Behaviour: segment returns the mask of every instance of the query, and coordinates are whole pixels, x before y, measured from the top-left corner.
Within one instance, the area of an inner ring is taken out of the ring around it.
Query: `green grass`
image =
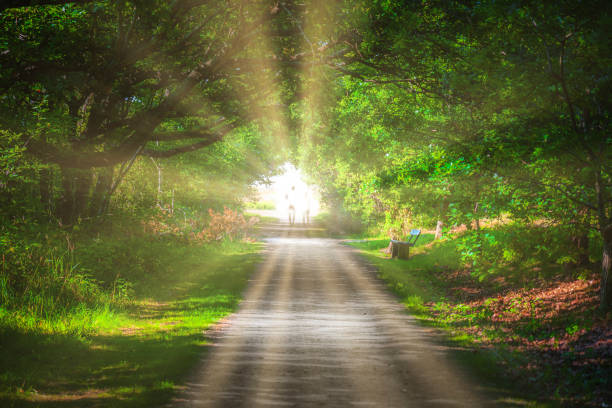
[[[380,250],[389,244],[389,239],[374,239],[361,242],[348,242],[351,246],[355,247],[377,268],[380,276],[413,314],[423,318],[427,316],[424,304],[428,302],[437,302],[444,299],[445,289],[445,282],[439,278],[441,270],[459,268],[459,258],[455,249],[449,242],[442,245],[436,245],[426,249],[426,245],[433,241],[433,234],[423,234],[419,239],[416,246],[411,249],[410,260],[388,259]]]
[[[250,276],[260,258],[260,244],[227,242],[214,245],[194,245],[174,239],[147,238],[140,234],[111,236],[107,234],[83,244],[74,251],[80,268],[108,292],[112,292],[112,285],[118,276],[128,283],[129,301],[99,303],[89,306],[77,306],[48,316],[26,308],[0,308],[0,355],[2,370],[0,377],[0,405],[4,407],[75,406],[142,407],[161,406],[170,399],[185,381],[186,376],[206,351],[207,345],[203,330],[236,309]],[[88,241],[83,236],[80,242]]]
[[[248,209],[269,210],[275,210],[276,208],[276,204],[272,201],[258,201],[256,202],[247,202],[245,206]]]

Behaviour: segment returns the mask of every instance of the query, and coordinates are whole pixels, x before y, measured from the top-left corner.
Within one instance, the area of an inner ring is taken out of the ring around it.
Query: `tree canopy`
[[[247,172],[246,182],[269,173],[277,153],[290,148],[293,159],[320,185],[327,202],[369,223],[396,231],[415,223],[425,226],[464,224],[478,232],[480,219],[508,219],[566,225],[568,236],[580,243],[568,257],[577,262],[584,257],[586,238],[602,243],[602,303],[609,308],[612,258],[612,161],[610,129],[610,4],[601,0],[544,2],[516,1],[251,1],[29,1],[6,1],[0,10],[0,67],[3,167],[15,168],[15,156],[32,158],[21,170],[34,176],[43,202],[49,202],[49,185],[56,184],[57,215],[68,222],[89,207],[102,209],[138,158],[165,159],[191,153],[220,158],[223,143],[241,151],[229,177]],[[220,162],[214,160],[204,169],[212,175]],[[13,191],[14,182],[7,178],[5,192]]]
[[[610,5],[606,2],[440,2],[364,2],[354,5],[344,37],[328,50],[325,66],[338,73],[334,80],[335,96],[327,112],[318,112],[312,119],[318,126],[303,138],[317,143],[304,143],[301,158],[314,176],[347,209],[367,221],[374,219],[415,223],[478,224],[479,219],[511,215],[514,219],[545,220],[567,226],[569,235],[588,234],[588,230],[597,231],[604,244],[602,298],[609,282],[612,202],[612,162],[610,130]]]

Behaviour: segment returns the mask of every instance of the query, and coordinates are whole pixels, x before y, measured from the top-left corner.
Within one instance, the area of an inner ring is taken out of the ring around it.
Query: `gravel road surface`
[[[449,356],[452,351],[438,341],[436,331],[418,325],[376,277],[374,271],[364,263],[354,251],[336,240],[318,237],[316,229],[279,223],[269,225],[265,231],[267,246],[265,258],[250,283],[239,311],[209,332],[213,345],[188,387],[173,403],[173,407],[472,407],[496,405],[477,392],[477,384],[465,377]]]

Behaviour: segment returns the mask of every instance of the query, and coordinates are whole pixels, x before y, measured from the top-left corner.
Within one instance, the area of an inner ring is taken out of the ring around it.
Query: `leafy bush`
[[[164,236],[181,238],[197,242],[213,242],[225,240],[234,241],[248,238],[248,232],[253,226],[259,222],[259,217],[252,217],[247,220],[242,214],[225,206],[223,212],[218,212],[209,207],[208,212],[208,218],[191,216],[189,218],[185,212],[182,217],[175,212],[168,211],[167,209],[159,209],[157,213],[149,217],[146,221],[142,221],[145,233],[150,235],[159,237]]]
[[[515,223],[477,230],[468,230],[457,240],[457,248],[460,254],[461,260],[471,268],[472,274],[482,280],[488,276],[497,274],[510,268],[539,270],[542,265],[572,265],[577,263],[580,249],[573,245],[570,238],[572,232],[562,225],[525,225],[519,222]],[[595,247],[599,244],[596,236],[590,235],[591,245]],[[597,254],[591,254],[592,260],[597,260]]]
[[[381,229],[384,235],[392,239],[404,239],[408,237],[412,229],[418,229],[422,228],[422,224],[418,224],[423,221],[416,218],[408,208],[401,208],[394,211],[389,211],[385,212],[385,221]]]
[[[145,233],[156,236],[170,235],[181,236],[184,232],[176,223],[173,212],[166,209],[160,209],[158,211],[145,220],[141,222]]]
[[[216,212],[212,209],[209,209],[210,223],[198,233],[193,234],[194,239],[206,242],[221,241],[226,239],[232,241],[247,238],[247,231],[260,220],[256,217],[252,217],[247,221],[242,214],[225,207],[223,212]]]
[[[37,175],[41,167],[38,163],[27,160],[26,149],[19,135],[5,130],[0,129],[0,214],[8,214],[22,216],[25,214],[31,214],[40,209],[39,206],[40,202],[32,202],[31,198],[33,193],[36,194],[38,186],[36,181]]]

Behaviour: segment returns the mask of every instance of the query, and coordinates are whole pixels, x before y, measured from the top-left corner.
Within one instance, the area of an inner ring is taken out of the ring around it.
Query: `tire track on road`
[[[432,339],[432,331],[417,324],[352,249],[339,244],[337,240],[309,237],[312,231],[286,226],[283,236],[267,239],[268,253],[245,294],[245,299],[236,314],[228,320],[212,339],[216,345],[205,359],[195,381],[188,385],[188,390],[171,405],[177,407],[374,407],[475,407],[496,405],[480,396],[476,384],[462,377],[462,372],[450,361],[447,348]]]

